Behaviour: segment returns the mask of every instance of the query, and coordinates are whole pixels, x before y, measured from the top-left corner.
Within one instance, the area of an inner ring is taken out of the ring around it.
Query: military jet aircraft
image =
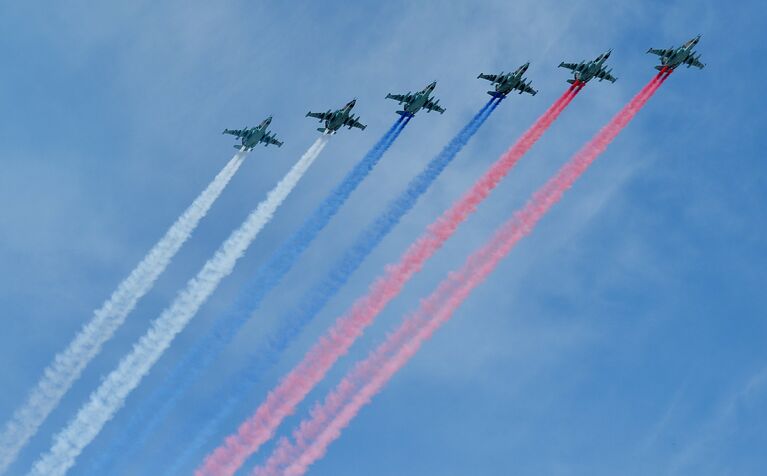
[[[486,92],[491,96],[497,98],[503,98],[514,90],[518,90],[519,94],[526,92],[532,95],[536,95],[537,91],[531,87],[530,82],[525,82],[523,76],[530,64],[529,62],[517,68],[515,72],[495,74],[481,74],[476,78],[490,80],[494,85],[495,90]]]
[[[705,65],[699,61],[700,55],[695,55],[693,48],[699,41],[702,36],[699,35],[677,48],[661,49],[656,49],[650,48],[647,53],[651,53],[660,56],[661,65],[654,67],[659,70],[667,69],[672,70],[685,63],[689,69],[690,66],[695,66],[702,70]]]
[[[597,78],[601,81],[605,79],[614,83],[617,79],[610,74],[611,70],[606,69],[604,65],[607,59],[611,55],[611,50],[608,51],[598,56],[595,60],[586,62],[581,61],[579,64],[562,62],[559,66],[572,70],[574,74],[574,78],[567,81],[572,84],[576,82],[585,83],[593,78]]]
[[[270,116],[262,121],[260,125],[256,127],[248,128],[241,130],[235,130],[225,129],[222,134],[229,134],[241,139],[241,146],[234,145],[234,149],[241,149],[247,151],[251,150],[260,143],[263,143],[265,147],[271,144],[281,147],[283,143],[275,138],[274,134],[267,131],[268,127],[272,120],[272,116]]]
[[[397,101],[401,104],[405,104],[404,109],[396,112],[405,117],[411,117],[421,109],[423,108],[430,112],[433,110],[443,114],[445,109],[438,105],[439,100],[433,100],[430,96],[436,86],[436,80],[428,85],[422,90],[415,93],[409,92],[405,94],[387,94],[386,99],[392,99]]]
[[[346,126],[350,129],[356,127],[364,130],[366,126],[358,121],[359,117],[355,117],[350,113],[356,102],[356,98],[348,103],[342,108],[335,111],[329,110],[323,113],[308,112],[305,117],[311,117],[318,118],[320,122],[325,121],[325,127],[321,127],[316,130],[329,134],[333,134],[338,131],[341,127]]]

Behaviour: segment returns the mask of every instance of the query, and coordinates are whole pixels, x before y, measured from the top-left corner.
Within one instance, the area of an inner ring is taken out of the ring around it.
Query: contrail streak
[[[330,136],[321,136],[309,149],[250,215],[242,225],[232,233],[200,271],[177,296],[173,303],[154,321],[145,335],[141,337],[132,350],[104,380],[76,416],[55,438],[50,450],[39,458],[31,470],[32,475],[47,476],[63,474],[74,464],[78,455],[97,435],[103,426],[121,408],[126,398],[170,345],[173,339],[186,325],[224,277],[230,274],[236,263],[259,232],[271,219],[276,210],[294,188],[325,146]]]
[[[420,270],[423,265],[452,235],[458,227],[490,193],[549,127],[580,90],[580,85],[574,85],[559,98],[522,136],[506,153],[502,155],[462,198],[427,228],[426,232],[411,245],[398,263],[387,266],[385,274],[372,285],[367,295],[358,299],[347,314],[338,318],[335,324],[309,351],[304,358],[269,394],[266,399],[250,418],[241,424],[236,434],[229,436],[222,445],[211,453],[197,471],[196,475],[231,475],[242,465],[247,457],[257,451],[262,444],[271,438],[283,419],[294,412],[296,406],[325,375],[339,357],[345,354],[354,342],[387,304],[397,295],[411,277]]]
[[[304,474],[310,465],[323,456],[329,444],[336,439],[363,406],[369,402],[398,370],[404,366],[426,340],[444,323],[448,320],[476,286],[480,284],[521,239],[532,231],[537,223],[588,168],[646,103],[668,75],[663,71],[654,78],[589,142],[542,187],[535,193],[525,206],[500,228],[489,242],[469,257],[460,270],[449,274],[431,295],[422,301],[418,310],[404,321],[401,326],[364,360],[358,363],[326,398],[322,404],[314,407],[309,418],[301,423],[293,434],[294,444],[283,438],[265,464],[253,470],[253,476],[268,476],[275,475],[296,476]]]
[[[395,199],[390,202],[383,212],[360,233],[355,241],[335,263],[324,279],[305,294],[294,311],[279,318],[280,328],[268,341],[267,348],[259,350],[248,359],[251,363],[248,368],[234,377],[227,387],[225,402],[217,402],[217,411],[207,419],[205,426],[197,431],[197,435],[184,447],[173,466],[173,472],[206,443],[220,423],[226,420],[230,413],[258,382],[268,367],[274,364],[289,345],[323,308],[328,301],[340,290],[378,244],[394,229],[476,133],[500,103],[501,99],[492,98],[484,105],[442,150],[424,168]]]
[[[304,251],[331,220],[358,186],[370,173],[407,124],[407,119],[400,117],[371,149],[330,193],[295,233],[278,248],[264,265],[260,266],[255,275],[245,287],[229,312],[215,322],[213,329],[194,344],[158,387],[153,390],[148,397],[130,409],[130,419],[125,431],[117,436],[105,451],[97,456],[90,468],[92,473],[105,474],[118,457],[123,458],[132,454],[142,447],[150,436],[175,406],[182,395],[211,362],[220,354],[257,309],[270,290],[274,288],[288,272]]]
[[[4,473],[15,460],[18,454],[77,379],[87,365],[100,351],[104,343],[110,339],[136,305],[137,301],[150,290],[158,278],[225,188],[242,163],[245,156],[245,152],[239,152],[229,161],[213,180],[176,221],[102,306],[94,312],[94,316],[78,333],[65,350],[56,355],[53,362],[45,369],[42,377],[28,395],[26,401],[13,414],[0,435],[0,473]]]

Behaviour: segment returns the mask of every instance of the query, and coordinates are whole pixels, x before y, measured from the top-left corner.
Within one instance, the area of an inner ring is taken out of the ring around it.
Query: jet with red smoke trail
[[[693,49],[700,40],[701,35],[697,35],[696,37],[688,41],[680,47],[665,49],[657,49],[651,48],[646,52],[660,56],[661,64],[654,67],[659,70],[672,70],[683,64],[687,65],[688,68],[694,66],[702,70],[706,65],[699,61],[701,54],[696,55]]]
[[[430,112],[433,110],[441,114],[445,112],[445,109],[438,105],[439,100],[432,99],[431,94],[435,89],[437,82],[433,81],[422,90],[415,93],[409,92],[405,94],[387,94],[386,99],[392,99],[397,101],[401,104],[405,104],[404,109],[396,112],[404,117],[412,117],[416,113],[423,108]]]
[[[517,90],[520,95],[524,92],[534,95],[538,92],[531,87],[530,81],[525,81],[524,74],[531,64],[527,62],[515,71],[510,73],[490,74],[482,73],[476,78],[490,80],[493,84],[495,90],[486,92],[491,96],[497,98],[504,98],[513,91]]]
[[[605,62],[611,56],[611,49],[606,52],[599,55],[595,60],[576,63],[569,63],[561,62],[559,66],[565,68],[572,70],[574,74],[574,79],[566,80],[573,85],[576,83],[583,84],[594,78],[601,80],[607,80],[614,83],[617,79],[610,74],[612,70],[605,68]]]
[[[307,112],[306,117],[313,117],[325,122],[325,127],[320,127],[317,130],[326,134],[333,134],[338,131],[341,127],[345,126],[351,129],[354,127],[364,130],[367,126],[359,122],[359,117],[355,118],[351,111],[357,102],[355,98],[342,108],[335,111],[328,110],[327,112],[318,113],[312,112]]]

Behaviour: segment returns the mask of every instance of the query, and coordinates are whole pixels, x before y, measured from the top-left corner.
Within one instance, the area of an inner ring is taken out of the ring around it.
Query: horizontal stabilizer
[[[496,91],[487,91],[487,94],[493,97],[494,98],[502,98],[506,96]]]
[[[575,82],[575,80],[573,79],[568,79],[567,82],[571,84],[574,84]]]
[[[656,67],[655,65],[655,69],[660,70],[658,71],[662,71],[664,68],[665,67],[661,65],[657,65]]]
[[[323,132],[323,134],[326,130],[326,128],[321,127],[319,128],[316,129],[320,132]]]
[[[396,113],[404,117],[413,117],[413,114],[403,110],[399,110],[401,111],[396,111]]]

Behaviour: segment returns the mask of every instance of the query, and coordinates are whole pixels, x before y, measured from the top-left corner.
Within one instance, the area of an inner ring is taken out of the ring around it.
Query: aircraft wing
[[[484,79],[490,81],[494,83],[498,82],[500,76],[499,75],[489,74],[484,74],[482,73],[476,78],[480,79]]]
[[[433,101],[430,98],[424,105],[423,107],[428,110],[431,111],[436,111],[440,113],[444,113],[445,109],[438,105],[437,102]]]
[[[697,67],[701,69],[706,65],[704,64],[698,60],[698,58],[693,55],[691,55],[683,62],[688,65]]]
[[[560,67],[566,68],[574,71],[577,70],[579,65],[574,63],[569,63],[561,62],[559,66]]]
[[[412,100],[412,94],[408,93],[409,94],[387,94],[386,98],[395,100],[401,103],[404,102],[408,102]]]
[[[278,140],[277,140],[275,136],[274,135],[266,134],[261,140],[261,142],[263,142],[267,144],[272,144],[277,146],[278,147],[282,147],[280,146],[284,143]]]
[[[308,112],[305,117],[310,117],[317,118],[321,121],[329,119],[332,114],[332,113],[328,112],[318,113],[312,112]]]
[[[359,128],[363,130],[367,127],[355,118],[353,116],[349,116],[344,122],[344,125],[350,128],[354,127]]]
[[[614,83],[617,79],[604,69],[602,69],[594,75],[597,76],[595,77],[602,79],[607,80]]]
[[[662,57],[666,56],[670,56],[673,52],[673,50],[669,49],[658,49],[650,48],[647,53],[649,53],[657,55]]]
[[[222,134],[226,134],[236,136],[234,137],[242,138],[246,135],[246,131],[242,130],[235,130],[225,129],[222,133]]]
[[[523,92],[526,92],[532,95],[535,95],[538,91],[534,89],[529,85],[531,84],[527,83],[522,82],[516,86],[515,89],[517,89]]]

